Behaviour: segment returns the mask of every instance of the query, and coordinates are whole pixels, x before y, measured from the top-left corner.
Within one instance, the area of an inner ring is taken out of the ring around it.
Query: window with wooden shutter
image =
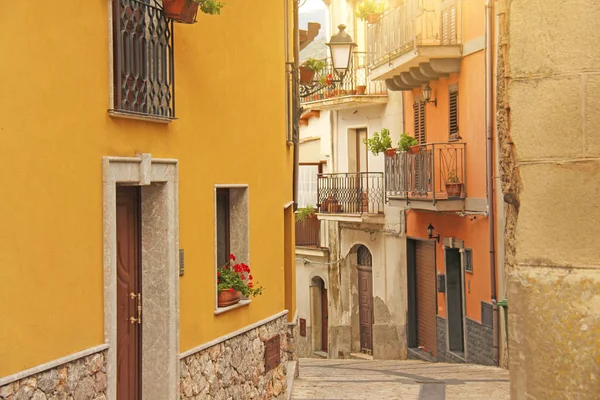
[[[457,44],[457,19],[456,0],[447,0],[442,3],[441,14],[440,31],[441,45],[452,45]]]
[[[457,140],[461,139],[459,134],[458,117],[458,89],[457,85],[452,85],[454,86],[449,87],[449,138],[452,140]]]
[[[421,99],[415,101],[413,105],[414,115],[414,135],[417,140],[420,144],[426,144],[426,118],[425,107],[426,103]]]

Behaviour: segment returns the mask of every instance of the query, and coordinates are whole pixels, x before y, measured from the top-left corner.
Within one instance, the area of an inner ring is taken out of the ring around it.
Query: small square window
[[[471,249],[470,249],[465,249],[464,253],[465,271],[467,273],[473,273],[472,251]]]

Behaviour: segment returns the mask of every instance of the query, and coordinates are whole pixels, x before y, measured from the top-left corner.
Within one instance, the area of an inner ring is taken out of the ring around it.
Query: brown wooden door
[[[415,245],[416,273],[416,303],[417,325],[417,345],[424,348],[434,356],[436,356],[436,282],[435,265],[435,247],[433,243],[421,241],[417,241]]]
[[[360,330],[361,352],[372,354],[372,335],[373,313],[372,277],[371,266],[358,266],[359,292],[359,308]]]
[[[321,336],[322,350],[327,353],[328,349],[328,301],[327,290],[323,285],[321,288],[321,314],[322,318],[321,325]]]
[[[138,187],[117,187],[117,322],[117,400],[137,400],[141,398],[141,324],[138,319],[141,312],[138,308],[141,303],[140,244],[140,199]]]

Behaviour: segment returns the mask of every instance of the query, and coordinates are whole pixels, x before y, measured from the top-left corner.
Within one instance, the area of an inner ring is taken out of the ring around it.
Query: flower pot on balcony
[[[315,72],[315,71],[306,67],[302,66],[299,67],[300,73],[300,83],[304,85],[308,85],[312,83],[314,78]]]
[[[351,95],[355,95],[357,94],[357,90],[350,90],[346,92],[348,93],[346,94]]]
[[[357,94],[360,95],[364,95],[366,91],[366,85],[359,85],[361,86],[357,86]]]
[[[375,24],[377,21],[380,15],[381,14],[370,14],[367,19],[368,24]]]
[[[410,147],[407,152],[409,154],[418,154],[420,151],[420,145],[415,145]]]
[[[395,156],[396,152],[396,149],[394,148],[389,148],[385,150],[385,156],[390,157],[391,157]]]
[[[218,307],[225,307],[233,305],[239,302],[241,297],[241,293],[234,290],[235,291],[227,290],[223,290],[218,293]]]
[[[191,24],[195,22],[199,3],[195,2],[191,0],[163,0],[163,8],[165,17],[181,23]]]
[[[453,183],[445,182],[445,187],[448,198],[460,198],[463,191],[463,183]]]

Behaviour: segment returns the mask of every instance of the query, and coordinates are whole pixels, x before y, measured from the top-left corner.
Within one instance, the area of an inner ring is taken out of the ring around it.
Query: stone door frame
[[[117,367],[116,361],[117,315],[116,288],[117,249],[116,236],[116,185],[130,185],[141,186],[142,205],[142,283],[143,287],[142,318],[143,335],[142,344],[142,389],[144,399],[178,399],[179,363],[179,285],[178,262],[179,235],[178,194],[178,161],[174,159],[152,159],[151,154],[137,154],[136,157],[102,157],[103,186],[103,254],[104,276],[104,330],[105,342],[108,346],[107,355],[107,399],[116,399]]]

